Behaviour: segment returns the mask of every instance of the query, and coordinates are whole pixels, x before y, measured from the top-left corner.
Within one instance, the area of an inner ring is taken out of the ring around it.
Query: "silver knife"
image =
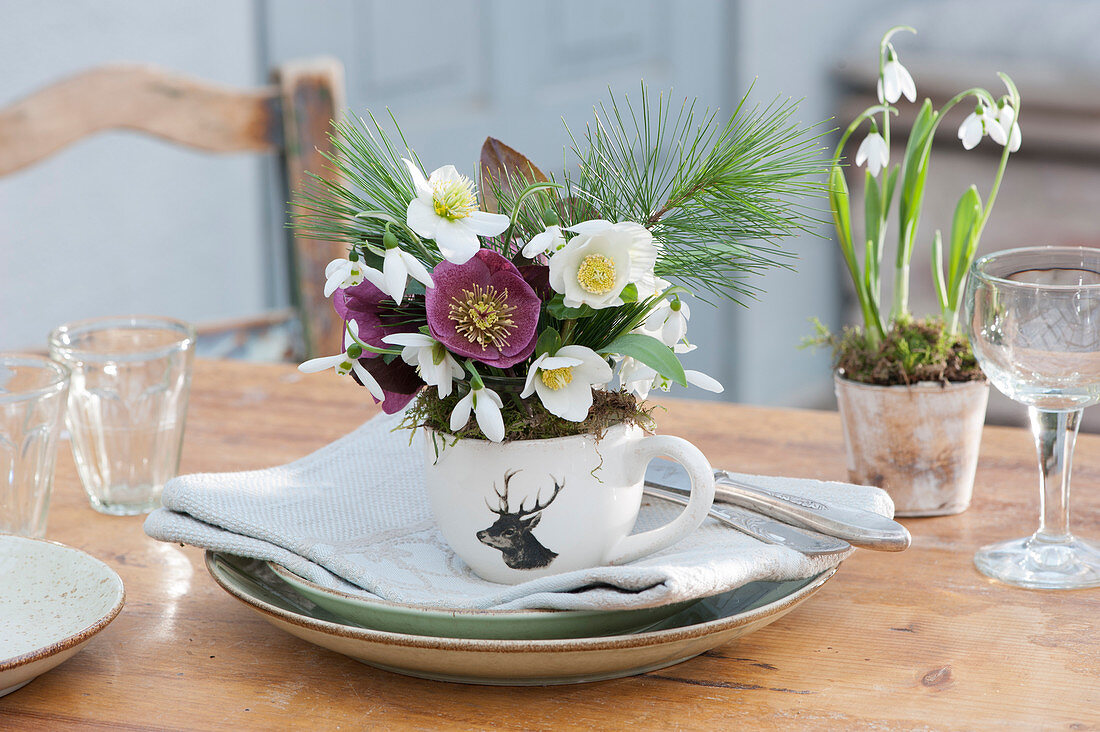
[[[820,556],[841,554],[853,548],[848,542],[822,534],[797,528],[733,506],[712,506],[708,514],[721,522],[763,542],[787,547],[808,556]],[[689,499],[678,493],[647,485],[643,494],[687,506]]]
[[[873,512],[822,503],[805,497],[792,495],[747,484],[733,478],[725,471],[715,471],[716,488],[714,500],[751,510],[791,525],[842,539],[855,546],[882,551],[902,551],[910,545],[911,537],[907,529],[899,523]],[[654,459],[649,464],[645,477],[646,485],[685,495],[690,493],[687,476],[675,462],[663,459]]]

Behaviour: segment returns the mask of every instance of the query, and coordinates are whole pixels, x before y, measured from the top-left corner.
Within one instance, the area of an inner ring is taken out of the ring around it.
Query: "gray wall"
[[[264,209],[264,163],[256,156],[216,156],[188,151],[134,134],[108,133],[86,139],[44,162],[0,180],[0,349],[43,348],[49,328],[70,319],[133,312],[167,314],[198,322],[263,311],[270,298],[266,262],[272,226]],[[151,63],[233,86],[255,86],[261,79],[257,10],[253,3],[200,0],[179,3],[112,0],[52,2],[0,0],[0,106],[13,102],[41,86],[89,66],[120,61]]]

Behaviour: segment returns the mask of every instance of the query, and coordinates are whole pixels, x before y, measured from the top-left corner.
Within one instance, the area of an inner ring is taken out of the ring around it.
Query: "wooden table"
[[[66,448],[61,455],[47,537],[83,549],[117,569],[126,586],[128,602],[119,617],[74,658],[0,701],[0,728],[213,729],[350,728],[697,729],[778,728],[839,729],[1100,729],[1100,591],[1036,592],[1002,586],[976,573],[970,557],[981,544],[1034,531],[1037,521],[1037,475],[1029,434],[1019,429],[986,429],[973,506],[961,516],[906,521],[915,543],[902,555],[857,551],[816,597],[769,627],[683,664],[633,678],[567,687],[493,688],[425,681],[380,671],[284,634],[219,589],[204,570],[201,550],[153,541],[142,533],[142,519],[98,515],[87,505]],[[346,433],[375,412],[364,392],[336,375],[301,376],[290,367],[208,362],[197,364],[182,468],[183,472],[255,469],[299,458]],[[661,431],[684,436],[700,447],[715,464],[750,472],[844,479],[844,458],[837,414],[668,400],[658,419]],[[1077,446],[1073,526],[1083,535],[1100,540],[1100,436],[1085,435]]]

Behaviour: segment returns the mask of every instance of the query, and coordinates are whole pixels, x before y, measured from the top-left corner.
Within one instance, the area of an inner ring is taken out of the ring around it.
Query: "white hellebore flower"
[[[665,301],[651,312],[646,318],[643,333],[654,336],[663,343],[671,348],[680,342],[686,335],[688,321],[690,317],[690,310],[687,304],[678,298],[671,302]]]
[[[1000,105],[997,119],[1003,130],[1009,130],[1008,135],[1008,147],[1010,152],[1015,152],[1019,150],[1022,142],[1022,135],[1020,127],[1016,119],[1016,111],[1009,103],[1005,102]]]
[[[500,442],[504,439],[505,430],[501,413],[502,401],[498,394],[489,388],[472,388],[455,406],[450,417],[450,427],[453,432],[457,432],[467,424],[472,410],[479,428],[488,439],[494,442]]]
[[[543,405],[554,415],[573,422],[581,422],[586,419],[593,402],[592,386],[606,385],[612,378],[612,370],[604,359],[589,348],[575,345],[561,347],[553,356],[543,353],[531,365],[521,397],[526,399],[533,393],[537,393]]]
[[[882,70],[882,74],[877,85],[878,96],[880,103],[896,103],[903,94],[911,102],[915,102],[916,92],[914,80],[908,70],[897,60],[897,56],[891,48],[889,57]]]
[[[528,259],[532,259],[548,251],[556,251],[565,245],[565,240],[559,225],[551,225],[546,227],[544,231],[534,236],[522,249],[522,255]]]
[[[596,309],[619,306],[624,303],[619,294],[629,283],[637,287],[639,301],[657,293],[659,284],[654,271],[658,248],[650,232],[639,224],[631,222],[612,223],[605,220],[590,220],[566,229],[578,234],[550,258],[549,269],[550,285],[555,291],[564,295],[564,304],[568,307],[587,305]]]
[[[409,275],[431,289],[434,285],[431,276],[422,263],[410,254],[397,247],[386,248],[383,261],[383,268],[380,279],[372,275],[376,270],[367,271],[367,276],[375,286],[391,297],[398,305],[402,302]]]
[[[882,169],[889,165],[889,149],[884,139],[876,129],[864,139],[857,150],[855,162],[858,167],[866,163],[868,169],[872,176],[877,177]]]
[[[358,337],[359,327],[355,319],[347,322],[347,328],[351,334],[345,331],[344,342],[345,352],[337,355],[316,358],[308,360],[297,367],[299,371],[305,373],[317,373],[332,368],[340,375],[347,375],[354,372],[376,400],[380,402],[385,400],[385,394],[377,381],[369,371],[358,362],[362,354],[362,349],[351,336]]]
[[[326,281],[323,292],[325,297],[329,297],[338,289],[356,286],[362,283],[365,278],[365,270],[367,269],[362,261],[351,261],[347,259],[333,259],[325,268]]]
[[[998,119],[998,115],[991,110],[985,103],[980,101],[974,112],[967,117],[960,126],[958,132],[958,137],[962,142],[964,148],[968,150],[974,148],[985,134],[989,134],[997,143],[1004,145],[1008,139],[1004,129]]]
[[[445,259],[456,264],[466,263],[480,248],[478,236],[497,236],[509,226],[509,216],[484,212],[477,209],[477,199],[473,181],[459,173],[453,165],[447,165],[433,171],[427,180],[416,165],[408,159],[404,159],[412,177],[417,197],[408,205],[406,224],[419,236],[434,240]]]
[[[426,335],[419,333],[398,333],[386,336],[382,339],[385,343],[402,346],[402,359],[408,364],[417,368],[417,372],[427,385],[437,387],[440,399],[450,395],[453,385],[453,379],[463,377],[464,369],[447,350],[443,344]]]

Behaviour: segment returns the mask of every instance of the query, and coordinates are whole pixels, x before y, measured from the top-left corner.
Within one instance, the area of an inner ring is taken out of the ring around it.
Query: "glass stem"
[[[1070,540],[1068,508],[1070,493],[1070,477],[1072,458],[1082,410],[1064,411],[1048,411],[1029,406],[1031,426],[1035,438],[1040,471],[1041,507],[1041,523],[1034,537],[1045,542],[1062,543]]]

